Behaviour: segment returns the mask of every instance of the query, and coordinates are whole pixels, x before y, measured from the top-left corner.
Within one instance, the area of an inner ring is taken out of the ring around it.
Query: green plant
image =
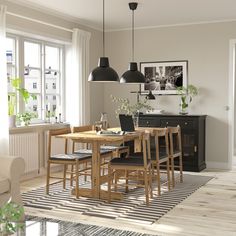
[[[193,85],[189,85],[186,87],[182,86],[177,88],[177,94],[181,95],[181,102],[180,107],[181,105],[181,110],[186,110],[184,109],[188,108],[188,104],[192,102],[193,97],[197,95],[198,93],[198,89]],[[189,101],[188,99],[189,96]]]
[[[146,98],[143,100],[139,100],[137,103],[133,104],[130,103],[129,99],[125,98],[117,98],[112,95],[111,96],[113,102],[118,103],[118,107],[115,112],[116,112],[117,117],[120,113],[128,115],[134,115],[138,113],[141,109],[145,109],[149,111],[154,109],[148,104],[148,100]]]
[[[29,93],[27,89],[23,88],[22,89],[21,83],[22,85],[22,80],[19,78],[11,78],[10,81],[11,85],[20,95],[25,103],[28,103],[28,101],[30,97],[34,100],[36,99],[36,95]],[[16,94],[9,94],[8,97],[8,115],[10,116],[15,114],[16,100]]]
[[[19,206],[18,204],[9,201],[0,208],[0,235],[9,235],[14,233],[19,229],[24,227],[24,223],[23,225],[20,221],[22,218],[24,214],[24,210],[22,206]]]
[[[24,122],[25,125],[29,125],[32,118],[35,118],[35,114],[30,112],[23,112],[25,113],[21,113],[17,114],[17,118],[20,122]]]

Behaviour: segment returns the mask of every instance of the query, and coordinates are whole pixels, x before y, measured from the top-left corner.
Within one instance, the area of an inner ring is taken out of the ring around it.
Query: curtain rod
[[[34,19],[29,17],[24,16],[14,13],[7,11],[7,14],[13,16],[27,20],[38,23],[44,25],[48,26],[62,30],[69,32],[73,32],[73,30],[68,28],[63,27],[49,23],[39,20]]]

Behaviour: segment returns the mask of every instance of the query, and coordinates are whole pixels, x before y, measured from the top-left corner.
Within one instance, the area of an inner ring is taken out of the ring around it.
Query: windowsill
[[[10,133],[16,131],[22,131],[39,130],[46,130],[51,128],[55,128],[59,127],[58,128],[62,127],[69,126],[69,123],[48,123],[44,122],[46,123],[39,123],[31,124],[27,126],[17,126],[13,128],[9,128]]]

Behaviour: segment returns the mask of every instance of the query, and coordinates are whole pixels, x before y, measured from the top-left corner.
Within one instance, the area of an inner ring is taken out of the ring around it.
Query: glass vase
[[[179,110],[179,114],[185,115],[188,114],[189,102],[189,98],[186,94],[185,96],[181,96],[180,99]]]

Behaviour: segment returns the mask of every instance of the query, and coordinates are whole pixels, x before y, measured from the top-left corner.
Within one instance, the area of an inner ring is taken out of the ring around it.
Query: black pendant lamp
[[[100,57],[98,63],[98,67],[93,70],[90,74],[88,80],[88,81],[97,82],[119,82],[119,77],[117,73],[113,68],[109,67],[109,61],[108,57],[105,57],[105,19],[104,21],[105,15],[105,7],[104,0],[103,1],[103,57]]]
[[[138,5],[138,3],[136,2],[132,2],[128,4],[131,11],[132,9],[132,62],[130,62],[128,71],[125,72],[122,76],[120,80],[120,83],[125,83],[136,84],[145,83],[145,78],[143,74],[139,71],[138,72],[138,67],[136,62],[134,62],[134,10],[136,10]]]
[[[146,97],[146,99],[151,100],[155,100],[156,99],[154,95],[152,93],[150,89],[149,92],[149,93]]]

